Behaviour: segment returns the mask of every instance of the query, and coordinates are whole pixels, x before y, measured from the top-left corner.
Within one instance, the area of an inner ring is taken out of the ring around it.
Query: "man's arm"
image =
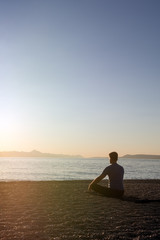
[[[90,192],[92,184],[96,184],[100,182],[106,175],[102,173],[101,175],[100,175],[96,178],[89,184],[88,189]]]

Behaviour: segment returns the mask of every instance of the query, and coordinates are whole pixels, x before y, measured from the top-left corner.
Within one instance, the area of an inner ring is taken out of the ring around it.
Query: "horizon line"
[[[8,154],[6,153],[10,154],[15,153],[20,154],[18,153],[23,154],[31,154],[35,156],[39,154],[39,156],[36,157],[40,157],[40,155],[44,155],[48,155],[48,157],[54,157],[52,156],[59,157],[70,157],[87,158],[110,158],[107,156],[94,156],[84,157],[83,155],[79,154],[66,154],[56,153],[52,153],[42,152],[37,150],[27,151],[20,151],[14,150],[10,151],[6,150],[8,151],[0,151],[0,154]],[[146,156],[151,156],[160,157],[160,154],[145,154],[141,153],[139,154],[135,153],[137,154],[125,154],[121,156],[119,156],[119,158],[128,157],[140,156],[140,157],[144,156],[148,157]],[[2,157],[4,156],[0,156],[1,157]]]

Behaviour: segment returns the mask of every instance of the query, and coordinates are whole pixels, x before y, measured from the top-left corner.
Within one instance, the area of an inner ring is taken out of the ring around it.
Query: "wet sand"
[[[87,193],[87,188],[90,181],[61,181],[39,182],[0,182],[0,240],[7,240],[59,240],[63,239],[70,240],[95,239],[99,240],[116,239],[132,239],[136,240],[145,239],[147,240],[152,239],[156,240],[160,239],[160,180],[125,180],[125,195],[123,199],[118,199],[108,198],[92,193]]]

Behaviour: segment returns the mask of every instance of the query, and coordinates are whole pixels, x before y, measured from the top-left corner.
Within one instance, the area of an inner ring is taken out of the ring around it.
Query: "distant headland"
[[[128,155],[124,155],[122,158],[138,159],[160,159],[160,155],[155,155],[141,154],[137,154],[133,155],[127,154]]]
[[[20,151],[22,152],[16,151],[8,151],[0,152],[0,157],[44,157],[59,158],[83,158],[83,156],[79,155],[70,155],[60,154],[44,153],[40,152],[36,150],[34,150],[30,152],[26,152]]]
[[[59,154],[47,153],[43,153],[39,151],[35,150],[29,152],[19,151],[6,151],[0,152],[0,157],[42,157],[47,158],[45,157],[56,158],[76,158],[97,159],[105,159],[108,157],[84,157],[81,155],[75,155]],[[125,155],[120,157],[120,158],[139,159],[160,159],[160,155],[155,155],[141,154],[129,155],[131,154],[127,154]]]

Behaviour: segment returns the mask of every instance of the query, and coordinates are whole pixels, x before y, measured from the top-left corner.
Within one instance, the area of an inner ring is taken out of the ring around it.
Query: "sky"
[[[127,154],[160,154],[160,27],[160,0],[154,0],[41,0],[29,0],[25,1],[17,0],[0,0],[0,110],[1,114],[0,121],[0,151],[30,151],[34,149],[44,152],[75,155],[79,154],[86,157],[99,156],[105,156],[112,151],[117,151],[120,156]]]

